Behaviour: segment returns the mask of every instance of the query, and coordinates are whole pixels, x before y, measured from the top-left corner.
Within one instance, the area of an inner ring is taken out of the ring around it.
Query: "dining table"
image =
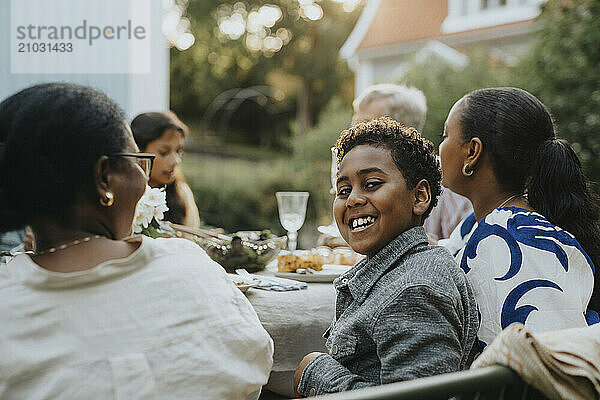
[[[332,282],[309,282],[306,289],[287,291],[274,291],[252,288],[246,292],[246,296],[254,308],[262,324],[273,340],[274,344],[273,367],[268,381],[264,389],[284,397],[294,397],[293,382],[293,374],[297,366],[306,354],[316,351],[325,352],[325,341],[323,334],[333,321],[336,293]],[[274,276],[274,272],[268,268],[256,274],[266,277]]]

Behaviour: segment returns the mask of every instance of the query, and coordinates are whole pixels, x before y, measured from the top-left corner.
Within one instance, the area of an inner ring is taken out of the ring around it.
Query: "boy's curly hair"
[[[348,129],[343,131],[336,143],[335,147],[339,166],[345,154],[357,146],[365,144],[389,149],[394,162],[404,177],[409,188],[413,189],[422,178],[428,181],[431,192],[431,202],[427,210],[422,217],[422,223],[429,215],[432,209],[437,203],[437,199],[441,192],[441,176],[440,165],[434,153],[434,145],[428,140],[422,137],[416,129],[402,124],[389,117],[382,117],[366,122],[360,122]]]

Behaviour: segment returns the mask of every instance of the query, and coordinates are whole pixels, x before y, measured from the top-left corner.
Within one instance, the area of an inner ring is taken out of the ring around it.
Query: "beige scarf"
[[[548,332],[534,335],[527,330],[522,324],[515,323],[503,330],[474,363],[471,368],[478,368],[498,364],[507,366],[517,372],[525,381],[551,399],[600,399],[600,324],[589,327]]]

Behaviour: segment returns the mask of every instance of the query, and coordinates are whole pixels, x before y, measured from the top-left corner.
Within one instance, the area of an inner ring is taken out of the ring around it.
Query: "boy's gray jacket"
[[[405,231],[369,260],[364,260],[334,281],[337,292],[334,322],[325,334],[328,354],[317,356],[305,369],[298,389],[304,396],[343,391],[440,374],[468,368],[478,350],[476,338],[478,323],[478,314],[472,291],[463,272],[446,250],[438,246],[429,246],[424,229],[420,226]]]

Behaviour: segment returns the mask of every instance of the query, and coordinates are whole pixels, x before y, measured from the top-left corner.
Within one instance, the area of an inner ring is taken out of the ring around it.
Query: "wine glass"
[[[286,229],[288,240],[288,250],[293,251],[296,249],[297,243],[297,232],[302,226],[304,223],[309,192],[276,192],[276,196],[278,204],[279,216],[281,225]]]

